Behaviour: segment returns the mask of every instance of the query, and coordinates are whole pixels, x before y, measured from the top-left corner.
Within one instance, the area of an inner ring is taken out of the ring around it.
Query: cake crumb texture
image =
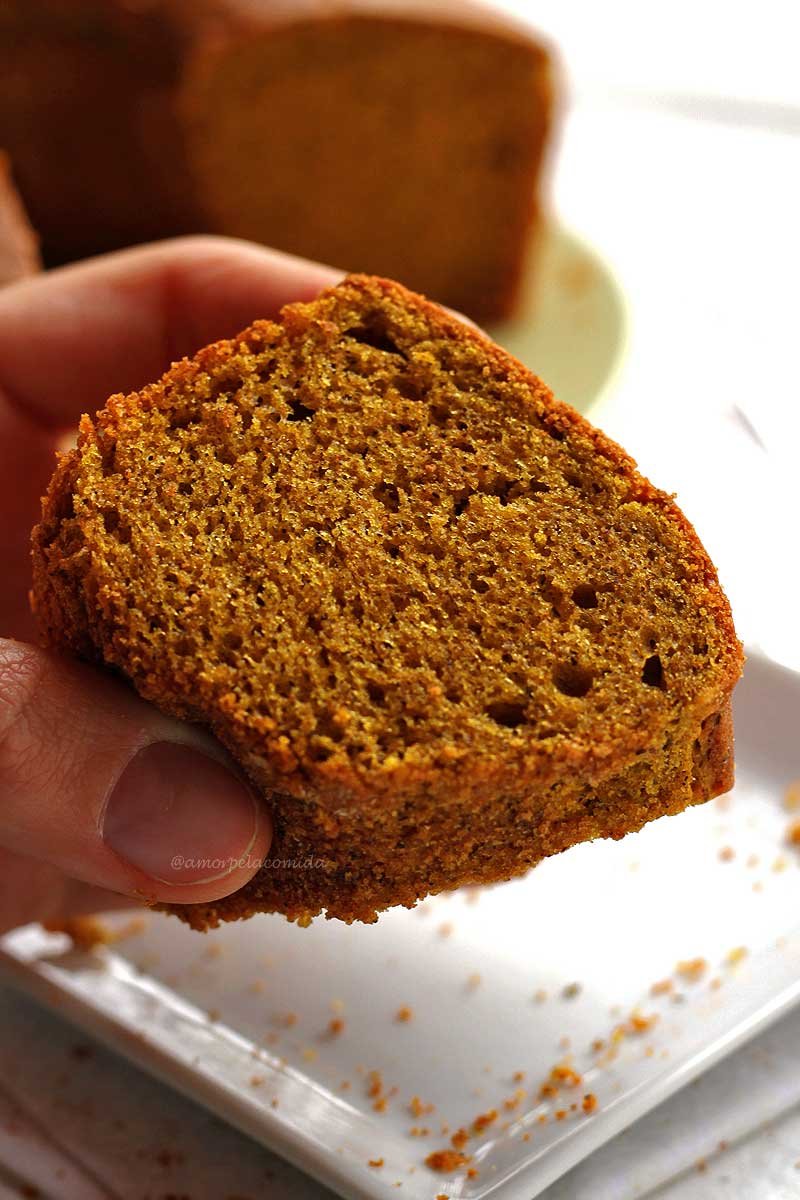
[[[94,418],[83,417],[77,448],[61,457],[33,537],[34,604],[45,643],[115,669],[164,712],[209,727],[243,766],[272,808],[276,833],[269,861],[245,888],[227,899],[175,910],[198,929],[267,909],[304,922],[321,910],[344,920],[373,920],[378,911],[440,890],[506,879],[581,840],[622,835],[729,788],[732,780],[731,692],[741,670],[741,650],[711,562],[674,501],[639,475],[632,460],[488,338],[398,284],[354,275],[309,304],[289,305],[277,322],[260,321],[233,340],[208,347],[138,393],[114,396]]]

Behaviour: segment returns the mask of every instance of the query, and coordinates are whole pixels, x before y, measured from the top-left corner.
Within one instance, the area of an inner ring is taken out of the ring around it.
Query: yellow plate
[[[556,223],[546,227],[524,283],[520,310],[513,320],[492,326],[487,332],[499,343],[543,379],[558,397],[585,413],[597,409],[608,392],[624,355],[627,332],[627,317],[624,299],[610,268],[586,243]]]

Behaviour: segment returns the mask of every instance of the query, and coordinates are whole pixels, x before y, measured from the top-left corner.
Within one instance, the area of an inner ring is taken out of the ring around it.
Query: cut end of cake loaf
[[[544,161],[554,122],[554,58],[540,38],[493,6],[458,0],[444,4],[429,0],[225,0],[4,0],[0,5],[0,142],[11,154],[49,265],[145,241],[196,232],[234,235],[341,267],[389,275],[483,321],[506,316],[513,307],[530,247],[534,252],[544,189]]]
[[[673,500],[641,478],[630,458],[488,339],[426,300],[382,279],[354,275],[309,304],[290,305],[277,322],[259,321],[234,340],[210,346],[137,394],[113,397],[94,419],[83,419],[78,447],[60,460],[33,539],[35,608],[46,643],[116,669],[161,710],[209,727],[241,763],[272,808],[276,833],[269,863],[244,889],[223,901],[175,910],[198,929],[260,910],[367,920],[391,904],[411,904],[429,892],[508,878],[580,840],[623,834],[729,788],[732,780],[731,693],[743,663],[729,608],[707,555]]]
[[[316,260],[389,276],[483,322],[507,316],[514,308],[529,249],[541,216],[544,160],[554,120],[554,64],[542,42],[487,7],[467,4],[433,6],[418,2],[384,5],[349,3],[329,19],[304,18],[258,25],[221,39],[191,60],[180,94],[189,163],[212,229],[268,244]]]

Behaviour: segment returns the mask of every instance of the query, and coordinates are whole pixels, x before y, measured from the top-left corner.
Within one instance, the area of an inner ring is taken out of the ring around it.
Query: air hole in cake
[[[564,431],[554,426],[545,424],[542,427],[545,433],[551,437],[554,440],[558,442],[563,442],[566,436]]]
[[[361,344],[384,353],[405,357],[402,351],[392,339],[384,323],[379,316],[361,325],[345,330],[344,336],[349,337]]]
[[[193,484],[187,481],[181,481],[178,485],[178,493],[181,495],[188,496],[192,494],[193,490]]]
[[[432,405],[429,411],[431,423],[441,428],[446,426],[451,414],[449,409],[443,405]]]
[[[211,385],[209,389],[208,400],[213,401],[224,395],[229,396],[235,395],[241,387],[243,382],[239,374],[230,376],[224,376],[215,380]]]
[[[113,508],[107,508],[102,511],[102,517],[105,530],[114,537],[119,542],[123,544],[129,544],[131,541],[132,533],[131,526],[125,521],[121,519],[117,510]]]
[[[658,655],[652,655],[646,659],[642,673],[642,682],[649,686],[665,690],[666,686],[662,662]]]
[[[398,512],[400,505],[399,497],[400,495],[399,490],[395,484],[384,481],[380,481],[373,489],[373,496],[391,512]]]
[[[389,542],[386,547],[386,551],[390,558],[396,559],[399,557],[400,551],[398,545],[392,542]]]
[[[327,738],[335,742],[341,742],[343,739],[343,730],[341,726],[330,713],[323,713],[318,720],[315,732],[319,737]]]
[[[495,496],[504,507],[510,499],[515,499],[518,493],[518,482],[499,476],[486,487],[486,494]]]
[[[116,457],[116,450],[115,443],[106,446],[100,443],[101,463],[101,473],[104,478],[109,478],[117,474]]]
[[[117,510],[113,508],[104,508],[101,513],[104,527],[107,533],[114,534],[119,524],[119,514]]]
[[[572,595],[572,599],[576,606],[582,609],[592,609],[597,607],[598,601],[597,594],[595,588],[588,584],[579,584],[573,590]]]
[[[194,408],[186,407],[176,411],[170,416],[169,423],[170,428],[177,430],[182,429],[186,429],[196,423],[197,419],[197,414]]]
[[[57,535],[58,526],[72,519],[75,515],[74,496],[72,492],[65,492],[54,498],[53,510],[53,514],[56,527],[53,536]],[[51,545],[53,538],[48,536],[46,544]]]
[[[484,594],[489,591],[490,585],[487,580],[472,573],[470,580],[473,591],[479,594]]]
[[[555,667],[553,674],[553,682],[558,691],[566,696],[574,698],[582,698],[587,695],[593,685],[593,676],[590,670],[570,662],[563,662]]]
[[[490,702],[486,707],[486,715],[497,724],[507,728],[516,728],[525,723],[526,719],[525,715],[526,701],[512,701],[501,700]]]
[[[366,688],[370,701],[374,704],[381,706],[385,704],[386,694],[383,686],[373,681],[368,681]]]
[[[461,516],[468,506],[473,492],[467,492],[455,499],[453,507],[453,514],[455,518]]]
[[[305,405],[301,402],[297,400],[290,400],[288,404],[289,411],[285,420],[292,422],[299,422],[312,419],[315,415],[315,410]]]
[[[394,381],[394,385],[397,391],[406,399],[414,401],[418,401],[422,399],[424,395],[423,389],[418,381],[412,376],[408,374],[401,374],[396,377]]]

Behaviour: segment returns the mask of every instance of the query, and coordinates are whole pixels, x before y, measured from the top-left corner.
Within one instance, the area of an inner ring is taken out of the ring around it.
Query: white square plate
[[[800,997],[800,850],[787,843],[787,795],[800,774],[800,677],[753,656],[736,695],[738,783],[730,797],[660,821],[621,842],[585,844],[543,864],[524,879],[494,888],[430,899],[413,911],[393,910],[370,928],[317,920],[305,931],[269,915],[201,937],[171,918],[149,914],[140,933],[90,953],[74,950],[67,937],[29,926],[0,939],[0,962],[12,980],[347,1197],[451,1197],[529,1200],[597,1147],[776,1017]],[[471,1161],[455,1170],[435,1174],[423,1162],[431,1152],[449,1147],[452,1132],[496,1111],[464,1147]],[[555,1065],[569,1065],[581,1081],[559,1080],[555,1096],[539,1096]],[[597,1097],[596,1112],[583,1113],[583,1096]],[[105,919],[124,927],[128,916]]]

